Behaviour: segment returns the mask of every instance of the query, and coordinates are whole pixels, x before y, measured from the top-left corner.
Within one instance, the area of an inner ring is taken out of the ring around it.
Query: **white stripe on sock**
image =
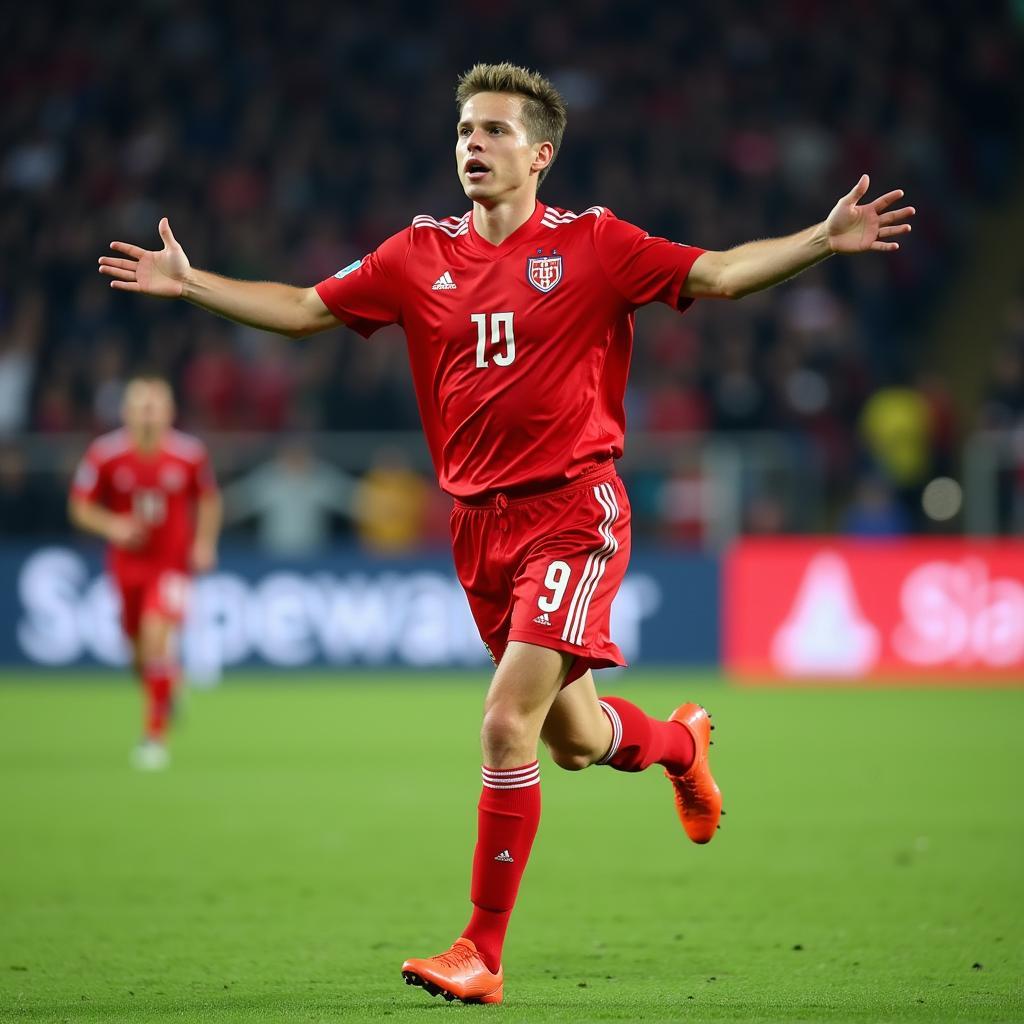
[[[517,769],[497,770],[482,766],[482,779],[484,787],[494,789],[511,789],[526,788],[538,784],[540,777],[539,760],[531,764]]]
[[[622,740],[622,725],[620,717],[614,707],[604,701],[599,700],[599,705],[607,716],[612,727],[612,741],[608,751],[597,763],[602,764],[608,763],[617,752]]]

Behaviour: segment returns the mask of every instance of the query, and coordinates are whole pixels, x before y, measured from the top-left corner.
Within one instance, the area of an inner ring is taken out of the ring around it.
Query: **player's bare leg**
[[[535,759],[542,727],[572,663],[571,657],[558,651],[511,640],[495,673],[485,701],[481,738],[482,753],[488,766],[498,770],[512,768],[523,763],[523,759]]]
[[[422,985],[428,992],[469,1002],[500,1003],[503,997],[502,944],[540,818],[539,765],[536,758],[541,729],[573,660],[568,655],[516,641],[510,642],[496,671],[485,702],[481,739],[483,758],[483,788],[478,808],[478,838],[474,855],[471,894],[474,911],[462,935],[448,951],[433,957],[406,960],[401,971],[409,984]]]
[[[721,812],[721,795],[708,766],[711,725],[706,710],[691,702],[676,709],[667,722],[652,719],[633,703],[617,697],[598,698],[592,676],[589,672],[558,693],[542,729],[542,737],[555,763],[568,770],[578,770],[599,762],[621,771],[639,772],[656,763],[663,765],[673,788],[677,812],[686,833],[696,843],[707,843],[715,834]]]
[[[542,726],[541,736],[553,761],[561,768],[572,771],[581,770],[599,761],[609,752],[613,737],[611,722],[600,706],[592,674],[590,670],[558,693]]]
[[[174,660],[174,639],[176,624],[167,618],[155,612],[147,612],[142,617],[139,634],[133,644],[135,658],[139,666],[146,700],[144,737],[133,757],[136,766],[144,770],[159,770],[166,767],[169,760],[165,743],[177,673],[177,667]]]

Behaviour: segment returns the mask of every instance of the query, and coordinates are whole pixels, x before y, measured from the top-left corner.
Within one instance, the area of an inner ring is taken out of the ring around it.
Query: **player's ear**
[[[551,142],[547,141],[537,145],[537,151],[531,166],[531,170],[538,173],[548,167],[554,159],[554,148]]]

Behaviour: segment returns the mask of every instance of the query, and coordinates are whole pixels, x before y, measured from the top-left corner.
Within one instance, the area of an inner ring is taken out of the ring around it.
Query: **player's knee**
[[[531,741],[529,721],[526,717],[514,709],[498,706],[488,709],[484,716],[481,732],[481,740],[484,751],[493,759],[501,756],[506,752],[523,748],[529,745]],[[536,745],[536,736],[532,742]]]
[[[162,657],[162,647],[157,638],[151,635],[148,636],[144,634],[140,641],[138,655],[139,662],[143,666]]]
[[[138,644],[141,656],[144,661],[162,658],[167,656],[170,633],[170,626],[163,618],[153,615],[144,617],[140,631]]]

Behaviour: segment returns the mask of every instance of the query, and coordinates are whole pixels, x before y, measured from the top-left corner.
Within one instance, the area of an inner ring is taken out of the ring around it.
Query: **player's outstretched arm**
[[[788,237],[751,242],[726,251],[704,253],[693,264],[683,290],[689,297],[714,297],[737,298],[778,284],[836,253],[891,252],[900,249],[896,237],[912,230],[908,221],[916,212],[914,208],[888,209],[904,194],[902,190],[893,190],[871,202],[860,204],[871,182],[865,173],[850,192],[839,200],[825,221]]]
[[[226,278],[192,267],[183,249],[172,233],[168,220],[165,216],[159,223],[159,232],[164,245],[163,250],[151,251],[126,242],[115,241],[109,246],[118,256],[99,257],[99,272],[109,278],[112,289],[167,298],[182,298],[200,307],[237,322],[284,335],[300,337],[338,325],[339,321],[328,311],[314,288],[302,288],[271,282],[250,282]]]

